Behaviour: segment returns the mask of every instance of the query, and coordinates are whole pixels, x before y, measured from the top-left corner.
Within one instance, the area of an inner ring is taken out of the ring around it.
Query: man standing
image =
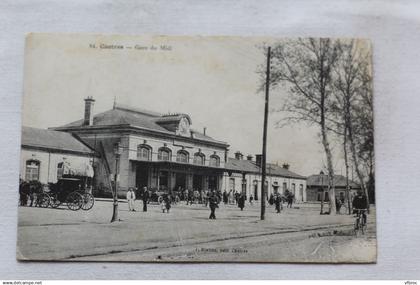
[[[241,194],[239,194],[238,202],[238,206],[241,210],[242,212],[243,210],[243,209],[245,206],[245,196],[242,192]]]
[[[222,196],[223,198],[223,203],[226,205],[228,202],[228,195],[225,189]]]
[[[147,212],[147,205],[149,198],[149,192],[147,188],[148,187],[144,187],[143,190],[143,198],[142,196],[143,204],[143,212]]]
[[[130,187],[127,192],[127,197],[126,195],[129,211],[135,211],[134,204],[134,202],[136,198],[135,193],[133,189],[133,188]]]
[[[210,213],[209,219],[216,219],[215,212],[216,208],[218,208],[218,199],[214,192],[213,191],[210,195],[209,201],[209,205],[211,210],[211,215]]]
[[[275,208],[277,213],[280,213],[281,211],[281,197],[278,193],[273,199],[274,199]]]

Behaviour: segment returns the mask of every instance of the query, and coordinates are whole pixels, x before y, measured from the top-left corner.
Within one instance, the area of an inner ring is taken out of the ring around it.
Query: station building
[[[103,157],[94,161],[94,189],[109,189],[111,179],[109,173],[115,173],[118,166],[119,170],[118,184],[121,197],[130,186],[139,188],[146,186],[152,190],[169,191],[183,189],[234,191],[246,193],[247,197],[253,196],[256,201],[260,198],[261,186],[261,155],[257,155],[254,161],[250,155],[245,160],[240,152],[236,153],[234,158],[229,157],[229,147],[228,143],[213,138],[206,134],[205,129],[201,132],[191,128],[192,120],[188,114],[163,114],[114,103],[113,109],[94,115],[93,108],[95,100],[89,96],[85,101],[85,109],[83,118],[79,120],[53,129],[61,132],[70,133]],[[272,193],[283,193],[287,190],[293,192],[297,202],[306,201],[306,178],[290,171],[288,167],[284,167],[273,164],[267,164],[266,192],[268,196]],[[116,151],[115,146],[120,145],[120,152]],[[117,164],[117,154],[119,159]]]
[[[224,170],[227,158],[228,146],[226,142],[215,140],[204,132],[199,132],[191,128],[192,121],[188,114],[163,114],[116,104],[109,110],[96,115],[92,115],[94,100],[90,97],[85,99],[85,111],[83,119],[54,129],[58,131],[69,132],[77,136],[92,148],[99,152],[103,151],[105,161],[98,161],[95,165],[95,187],[107,187],[108,173],[104,164],[108,164],[112,174],[116,168],[116,154],[114,150],[116,144],[120,144],[122,150],[119,159],[119,191],[124,192],[130,187],[140,187],[147,186],[153,190],[196,189],[213,189],[218,190],[222,188]]]

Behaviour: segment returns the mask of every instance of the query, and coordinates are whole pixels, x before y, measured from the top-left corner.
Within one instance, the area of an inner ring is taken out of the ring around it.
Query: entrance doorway
[[[255,179],[253,183],[254,191],[254,199],[257,200],[258,200],[258,181],[256,180]]]
[[[208,185],[210,190],[218,190],[217,176],[209,176],[208,179]]]
[[[142,189],[143,187],[148,186],[148,175],[149,169],[146,165],[142,164],[137,164],[136,167],[136,186],[138,189]]]
[[[186,189],[186,174],[184,173],[176,173],[175,186],[175,190],[177,190],[181,188],[184,190]]]
[[[167,191],[168,190],[169,182],[169,175],[168,171],[160,171],[159,176],[159,190],[163,191]]]
[[[203,187],[203,176],[201,175],[194,174],[193,177],[193,189],[196,189],[200,191],[204,189],[202,189]]]

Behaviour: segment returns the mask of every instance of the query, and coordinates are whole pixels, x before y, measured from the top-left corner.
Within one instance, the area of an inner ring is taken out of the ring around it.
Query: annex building
[[[329,187],[328,182],[328,176],[324,174],[319,174],[315,175],[312,175],[307,178],[307,200],[311,202],[318,202],[324,199],[324,201],[329,201],[328,188]],[[346,177],[341,175],[334,175],[334,179],[335,193],[337,199],[346,198],[346,187],[347,189]],[[353,181],[349,179],[350,194],[350,198],[357,194],[357,190],[361,189],[360,185]],[[322,193],[324,193],[324,197],[322,197]]]
[[[94,174],[92,165],[94,158],[94,151],[75,137],[70,133],[34,128],[22,126],[21,148],[20,179],[28,181],[39,181],[44,184],[52,183],[56,183],[58,179],[66,175],[71,175],[88,177],[92,178]]]
[[[251,155],[248,155],[245,160],[241,152],[235,152],[235,158],[228,158],[226,165],[226,171],[224,174],[224,183],[223,187],[228,191],[232,190],[246,193],[247,197],[252,196],[255,200],[259,200],[261,191],[261,169],[262,155],[256,155],[255,161]],[[287,190],[293,193],[295,197],[295,203],[306,202],[306,178],[289,170],[289,165],[285,164],[281,166],[271,163],[266,163],[266,183],[265,183],[267,198],[272,194],[285,194],[286,190]]]

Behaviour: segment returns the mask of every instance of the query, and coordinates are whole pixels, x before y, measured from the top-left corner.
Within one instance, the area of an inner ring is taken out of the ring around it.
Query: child
[[[163,196],[163,200],[162,198],[160,205],[163,213],[165,213],[166,207],[165,199]]]

